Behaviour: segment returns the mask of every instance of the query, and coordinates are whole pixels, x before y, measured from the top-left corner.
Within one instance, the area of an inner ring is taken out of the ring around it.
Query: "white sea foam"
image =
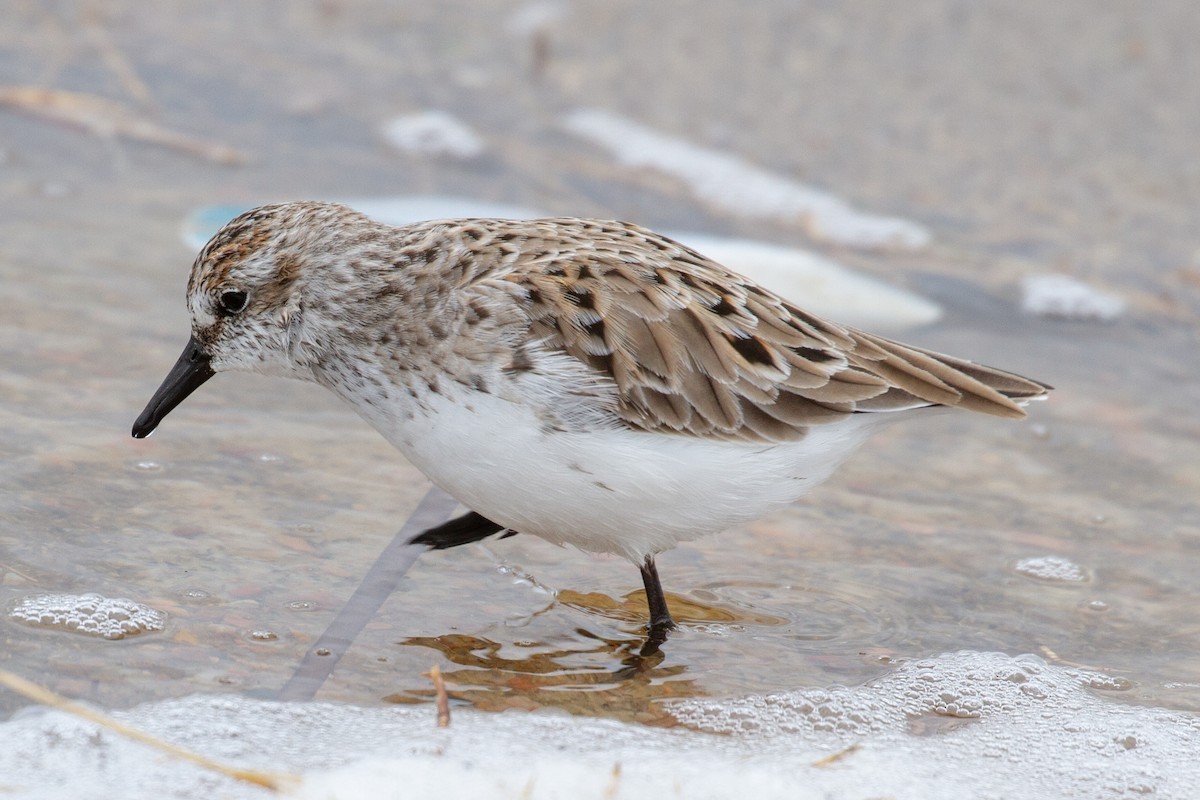
[[[1066,275],[1054,273],[1027,276],[1022,283],[1021,309],[1026,313],[1044,317],[1071,320],[1090,320],[1110,322],[1120,317],[1126,309],[1126,302],[1116,295],[1097,289]]]
[[[464,123],[444,111],[430,110],[395,117],[383,125],[383,134],[389,143],[407,154],[422,156],[441,156],[463,159],[471,158],[482,154],[485,148],[482,138]]]
[[[815,689],[730,700],[688,700],[670,706],[688,724],[723,736],[681,729],[660,729],[546,713],[489,714],[457,709],[448,728],[438,729],[432,706],[365,708],[327,704],[281,704],[234,697],[198,696],[149,704],[117,716],[159,737],[242,767],[298,773],[302,781],[288,796],[316,800],[472,797],[507,798],[828,798],[894,797],[926,800],[1017,797],[1192,798],[1200,780],[1200,715],[1116,703],[1104,694],[1128,687],[1128,682],[1092,672],[1051,665],[1035,657],[963,651],[904,664],[864,687]],[[37,710],[0,724],[0,771],[8,798],[59,798],[266,797],[264,792],[166,757],[62,713]]]
[[[685,183],[701,200],[725,211],[740,215],[764,217],[804,222],[813,237],[848,246],[869,248],[888,247],[919,248],[929,243],[931,236],[924,227],[904,219],[874,215],[857,210],[844,200],[828,192],[808,186],[758,167],[737,156],[699,146],[678,138],[666,135],[627,119],[603,110],[583,109],[569,114],[563,122],[567,130],[608,149],[619,163],[633,167],[647,167],[671,174]]]

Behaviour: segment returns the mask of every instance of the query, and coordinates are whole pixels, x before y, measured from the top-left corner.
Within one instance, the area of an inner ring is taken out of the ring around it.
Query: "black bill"
[[[134,424],[131,435],[136,438],[144,438],[152,433],[165,416],[195,390],[215,374],[210,365],[210,358],[193,336],[189,341],[179,358]]]

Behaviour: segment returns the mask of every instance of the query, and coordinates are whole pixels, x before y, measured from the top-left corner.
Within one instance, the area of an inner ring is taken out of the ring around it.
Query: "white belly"
[[[866,437],[870,426],[864,415],[849,416],[844,423],[814,427],[800,442],[776,445],[746,444],[618,429],[569,432],[544,431],[532,410],[493,395],[460,390],[459,396],[427,395],[427,409],[406,420],[359,407],[359,411],[437,485],[471,509],[499,524],[556,543],[573,545],[587,551],[620,554],[639,564],[646,557],[688,540],[757,518],[796,499],[820,482]]]

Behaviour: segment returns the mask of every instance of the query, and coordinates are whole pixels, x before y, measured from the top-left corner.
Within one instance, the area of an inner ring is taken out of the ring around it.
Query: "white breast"
[[[409,407],[404,414],[389,413],[381,407],[357,405],[361,414],[435,483],[471,509],[501,525],[557,543],[571,544],[588,551],[621,554],[636,563],[675,544],[755,519],[798,498],[824,479],[866,436],[871,426],[864,415],[852,415],[843,422],[815,427],[799,442],[775,445],[736,443],[616,428],[568,432],[547,430],[532,408],[495,396],[458,387],[422,397],[424,408]]]

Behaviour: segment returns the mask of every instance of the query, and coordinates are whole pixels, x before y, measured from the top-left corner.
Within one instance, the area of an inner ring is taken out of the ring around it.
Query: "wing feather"
[[[809,426],[830,423],[857,412],[887,412],[934,405],[955,406],[1002,416],[1021,417],[1023,402],[1044,396],[1049,387],[1013,374],[909,346],[820,319],[682,245],[637,226],[617,222],[566,219],[513,222],[500,220],[472,221],[499,236],[521,227],[520,254],[476,282],[504,282],[519,300],[530,322],[523,339],[577,358],[615,385],[619,420],[636,429],[759,442],[791,441],[802,437]]]

